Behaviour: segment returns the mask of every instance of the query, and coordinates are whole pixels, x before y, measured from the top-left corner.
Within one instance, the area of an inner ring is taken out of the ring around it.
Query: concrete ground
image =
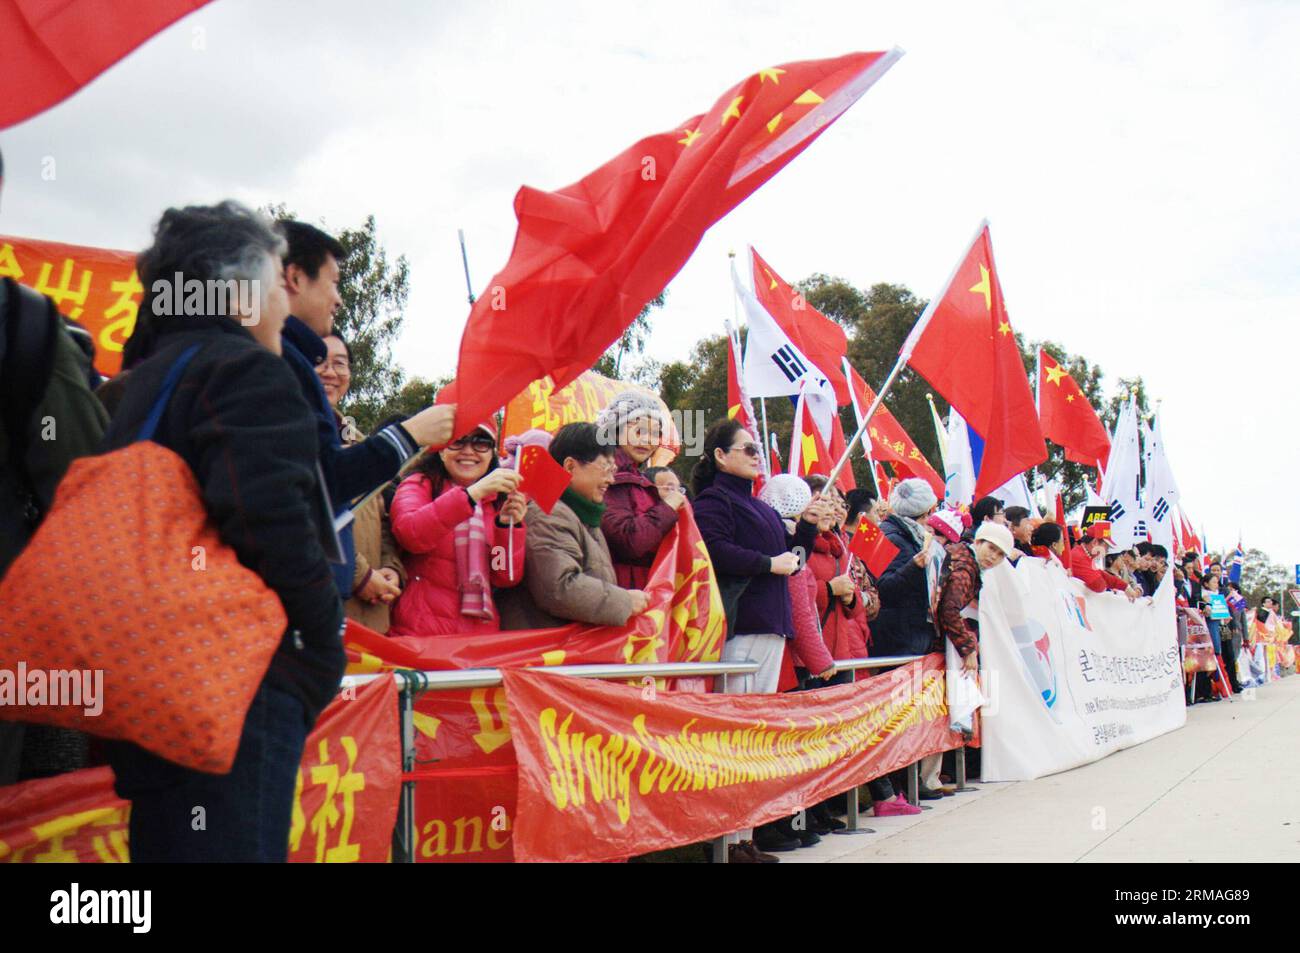
[[[918,816],[876,819],[866,815],[863,824],[876,830],[873,834],[825,835],[819,845],[780,855],[782,863],[841,863],[918,861],[1113,862],[1298,861],[1300,851],[1300,677],[1288,677],[1228,701],[1192,706],[1185,727],[1082,768],[1028,782],[973,784],[978,790],[928,803],[934,808]]]

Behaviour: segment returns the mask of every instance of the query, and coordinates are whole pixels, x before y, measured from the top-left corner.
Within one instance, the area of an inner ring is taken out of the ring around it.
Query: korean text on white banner
[[[1183,726],[1185,720],[1182,667],[1178,648],[1172,573],[1167,574],[1154,596],[1130,602],[1122,593],[1092,593],[1059,566],[1025,556],[1015,565],[1004,563],[984,573],[979,607],[981,660],[988,703],[983,709],[982,779],[986,781],[1030,780],[1083,765]]]

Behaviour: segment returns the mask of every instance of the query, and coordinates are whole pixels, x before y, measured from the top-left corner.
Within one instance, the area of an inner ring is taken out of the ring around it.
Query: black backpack
[[[20,550],[43,517],[43,503],[25,466],[33,417],[45,395],[52,375],[60,316],[50,299],[7,278],[0,279],[0,425],[4,431],[3,452],[0,456],[0,492],[19,501],[18,511],[0,515],[0,530],[6,538],[0,542],[0,574],[16,552],[7,552],[15,546]]]

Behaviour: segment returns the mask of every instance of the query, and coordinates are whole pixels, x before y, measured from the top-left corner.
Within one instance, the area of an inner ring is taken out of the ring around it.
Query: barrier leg
[[[959,793],[973,791],[977,789],[970,786],[967,783],[966,746],[962,746],[955,751],[956,777],[956,791]]]
[[[907,767],[907,801],[914,806],[919,806],[919,762],[914,762]]]
[[[399,863],[415,863],[416,827],[414,813],[414,800],[415,782],[403,780],[393,841],[393,861]],[[410,685],[405,683],[399,697],[403,771],[409,773],[415,769],[415,749],[413,716],[414,694]]]

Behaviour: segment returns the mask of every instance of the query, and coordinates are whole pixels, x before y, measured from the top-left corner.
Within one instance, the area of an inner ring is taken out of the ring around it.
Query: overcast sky
[[[411,299],[399,355],[408,372],[428,376],[450,372],[468,309],[455,230],[465,228],[476,291],[505,263],[514,234],[513,195],[522,183],[550,190],[568,185],[636,140],[704,111],[727,87],[766,65],[899,45],[907,55],[812,147],[711,231],[671,286],[650,346],[651,357],[675,360],[732,313],[726,253],[752,243],[788,281],[823,271],[862,285],[901,282],[925,298],[937,293],[981,217],[988,218],[1013,325],[1031,339],[1049,337],[1106,368],[1108,384],[1139,373],[1163,408],[1164,428],[1187,511],[1218,549],[1242,539],[1289,565],[1300,561],[1295,395],[1300,308],[1300,210],[1297,203],[1300,3],[1026,2],[575,3],[218,0],[164,32],[61,106],[0,135],[8,169],[0,232],[118,248],[140,248],[163,207],[233,197],[255,204],[282,200],[306,218],[342,228],[375,213],[382,242],[411,259]],[[39,175],[47,155],[57,163],[53,182]]]

